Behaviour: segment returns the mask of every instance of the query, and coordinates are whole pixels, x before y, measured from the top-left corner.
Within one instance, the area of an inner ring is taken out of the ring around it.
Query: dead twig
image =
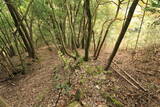
[[[124,79],[131,85],[135,87],[137,89],[139,88],[135,85],[123,75],[112,67],[111,67],[114,71]]]
[[[10,85],[15,86],[17,85],[13,83],[14,82],[8,81],[7,81]]]
[[[142,90],[146,92],[147,90],[142,86],[141,86],[139,82],[138,82],[132,77],[124,70],[121,68],[113,61],[113,64],[117,66],[117,68],[118,68],[131,80]]]
[[[55,103],[54,107],[57,107],[59,101],[61,96],[62,92],[63,89],[61,88],[58,94],[58,97]]]

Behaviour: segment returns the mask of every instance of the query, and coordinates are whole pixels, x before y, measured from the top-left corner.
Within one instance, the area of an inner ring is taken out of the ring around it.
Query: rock
[[[109,107],[106,105],[99,105],[96,107]]]
[[[82,107],[80,103],[76,101],[75,101],[71,103],[66,107]]]
[[[98,85],[95,86],[97,87],[95,88],[100,89],[100,86]]]

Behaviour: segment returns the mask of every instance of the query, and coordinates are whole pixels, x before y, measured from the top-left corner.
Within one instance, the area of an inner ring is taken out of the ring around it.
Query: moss
[[[81,104],[77,101],[75,101],[71,103],[66,107],[81,107]]]
[[[106,73],[104,74],[112,74],[113,72],[109,70],[104,72]]]
[[[101,93],[101,96],[107,101],[113,104],[114,105],[116,106],[114,107],[124,107],[124,105],[119,101],[113,97],[111,96],[107,93]]]
[[[9,106],[4,100],[4,98],[3,100],[0,96],[0,107],[9,107]]]

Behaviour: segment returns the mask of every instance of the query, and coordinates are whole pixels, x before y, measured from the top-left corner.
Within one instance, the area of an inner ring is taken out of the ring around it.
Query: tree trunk
[[[129,10],[128,15],[123,27],[122,28],[121,32],[120,33],[117,41],[111,55],[108,60],[107,66],[106,66],[105,70],[108,70],[112,62],[112,61],[116,54],[123,39],[127,30],[132,18],[136,7],[139,1],[140,0],[134,0]]]
[[[92,23],[91,22],[92,18],[90,8],[90,0],[85,0],[85,2],[84,6],[88,20],[87,19],[88,25],[88,33],[87,31],[88,34],[87,35],[85,47],[85,55],[84,60],[87,61],[88,61],[89,54],[89,50],[91,38],[92,30],[92,24],[91,26]]]
[[[15,26],[17,29],[17,30],[21,36],[24,44],[25,44],[25,46],[29,55],[29,57],[35,58],[35,51],[31,40],[29,36],[29,34],[26,28],[21,19],[19,14],[12,4],[11,5],[11,1],[9,0],[4,0],[12,17],[14,21],[15,25]]]

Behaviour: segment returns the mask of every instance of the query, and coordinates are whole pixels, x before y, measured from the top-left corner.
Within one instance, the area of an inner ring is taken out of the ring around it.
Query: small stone
[[[97,89],[101,89],[100,88],[97,84],[96,87]]]
[[[99,105],[96,107],[109,107],[106,105]]]
[[[76,101],[75,101],[71,103],[66,107],[81,107],[80,103]]]

